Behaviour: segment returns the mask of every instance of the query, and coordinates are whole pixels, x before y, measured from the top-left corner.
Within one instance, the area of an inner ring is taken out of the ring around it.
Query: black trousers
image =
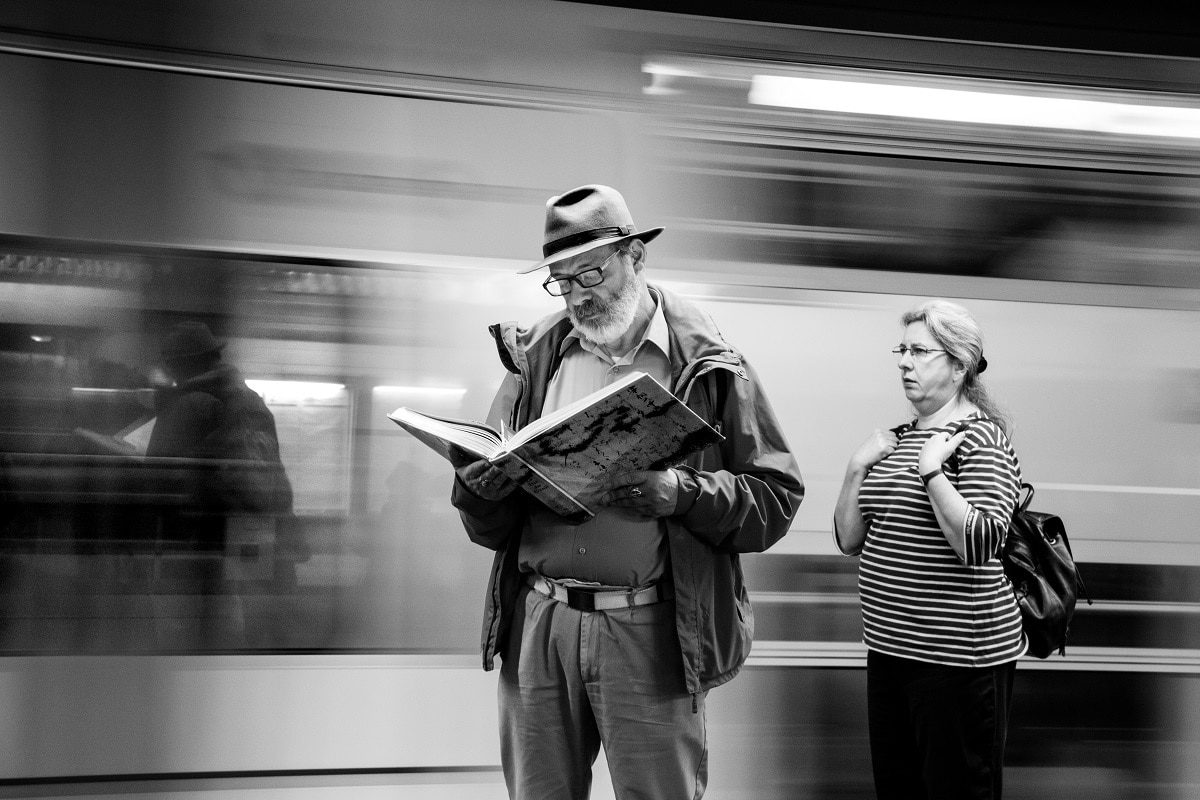
[[[867,670],[869,731],[876,796],[881,800],[1000,800],[1002,789],[1002,770],[1016,661],[985,668],[949,667],[869,652]]]

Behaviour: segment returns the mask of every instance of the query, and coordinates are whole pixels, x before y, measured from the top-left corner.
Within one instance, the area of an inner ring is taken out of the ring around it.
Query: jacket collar
[[[656,287],[650,286],[649,290],[655,302],[655,310],[652,315],[644,337],[634,348],[635,350],[646,342],[651,342],[660,348],[664,354],[670,355],[670,330],[663,311],[663,304],[660,291]],[[574,343],[578,342],[581,347],[590,352],[596,353],[596,346],[580,334],[578,330],[573,328],[559,344],[558,349],[559,356],[563,356]]]

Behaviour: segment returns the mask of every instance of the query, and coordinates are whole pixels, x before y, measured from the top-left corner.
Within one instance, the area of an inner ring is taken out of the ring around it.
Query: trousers
[[[502,766],[511,800],[586,800],[590,793],[593,763],[603,745],[617,800],[700,800],[707,784],[707,737],[704,693],[690,696],[683,681],[673,599],[639,607],[590,612],[579,611],[526,587],[521,591],[502,661],[499,680],[499,711]]]
[[[1002,771],[1016,661],[983,668],[954,667],[920,662],[869,651],[867,668],[869,735],[876,795],[879,800],[1000,800],[1002,789]]]

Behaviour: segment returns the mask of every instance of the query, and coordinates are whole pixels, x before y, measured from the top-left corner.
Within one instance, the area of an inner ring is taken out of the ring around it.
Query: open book
[[[157,417],[150,416],[141,418],[115,434],[108,435],[82,428],[76,428],[74,433],[93,444],[104,454],[136,456],[145,456]]]
[[[584,522],[594,516],[599,487],[611,475],[633,470],[657,470],[681,463],[688,455],[721,440],[722,436],[648,374],[636,371],[611,385],[528,424],[518,432],[505,435],[482,423],[434,417],[402,406],[387,416],[447,459],[452,444],[491,463],[569,522]]]

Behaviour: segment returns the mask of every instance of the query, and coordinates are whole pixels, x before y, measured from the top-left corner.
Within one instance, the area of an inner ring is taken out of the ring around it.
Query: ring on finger
[[[629,494],[631,497],[637,498],[642,496],[642,491],[639,486],[634,486],[630,488]]]

